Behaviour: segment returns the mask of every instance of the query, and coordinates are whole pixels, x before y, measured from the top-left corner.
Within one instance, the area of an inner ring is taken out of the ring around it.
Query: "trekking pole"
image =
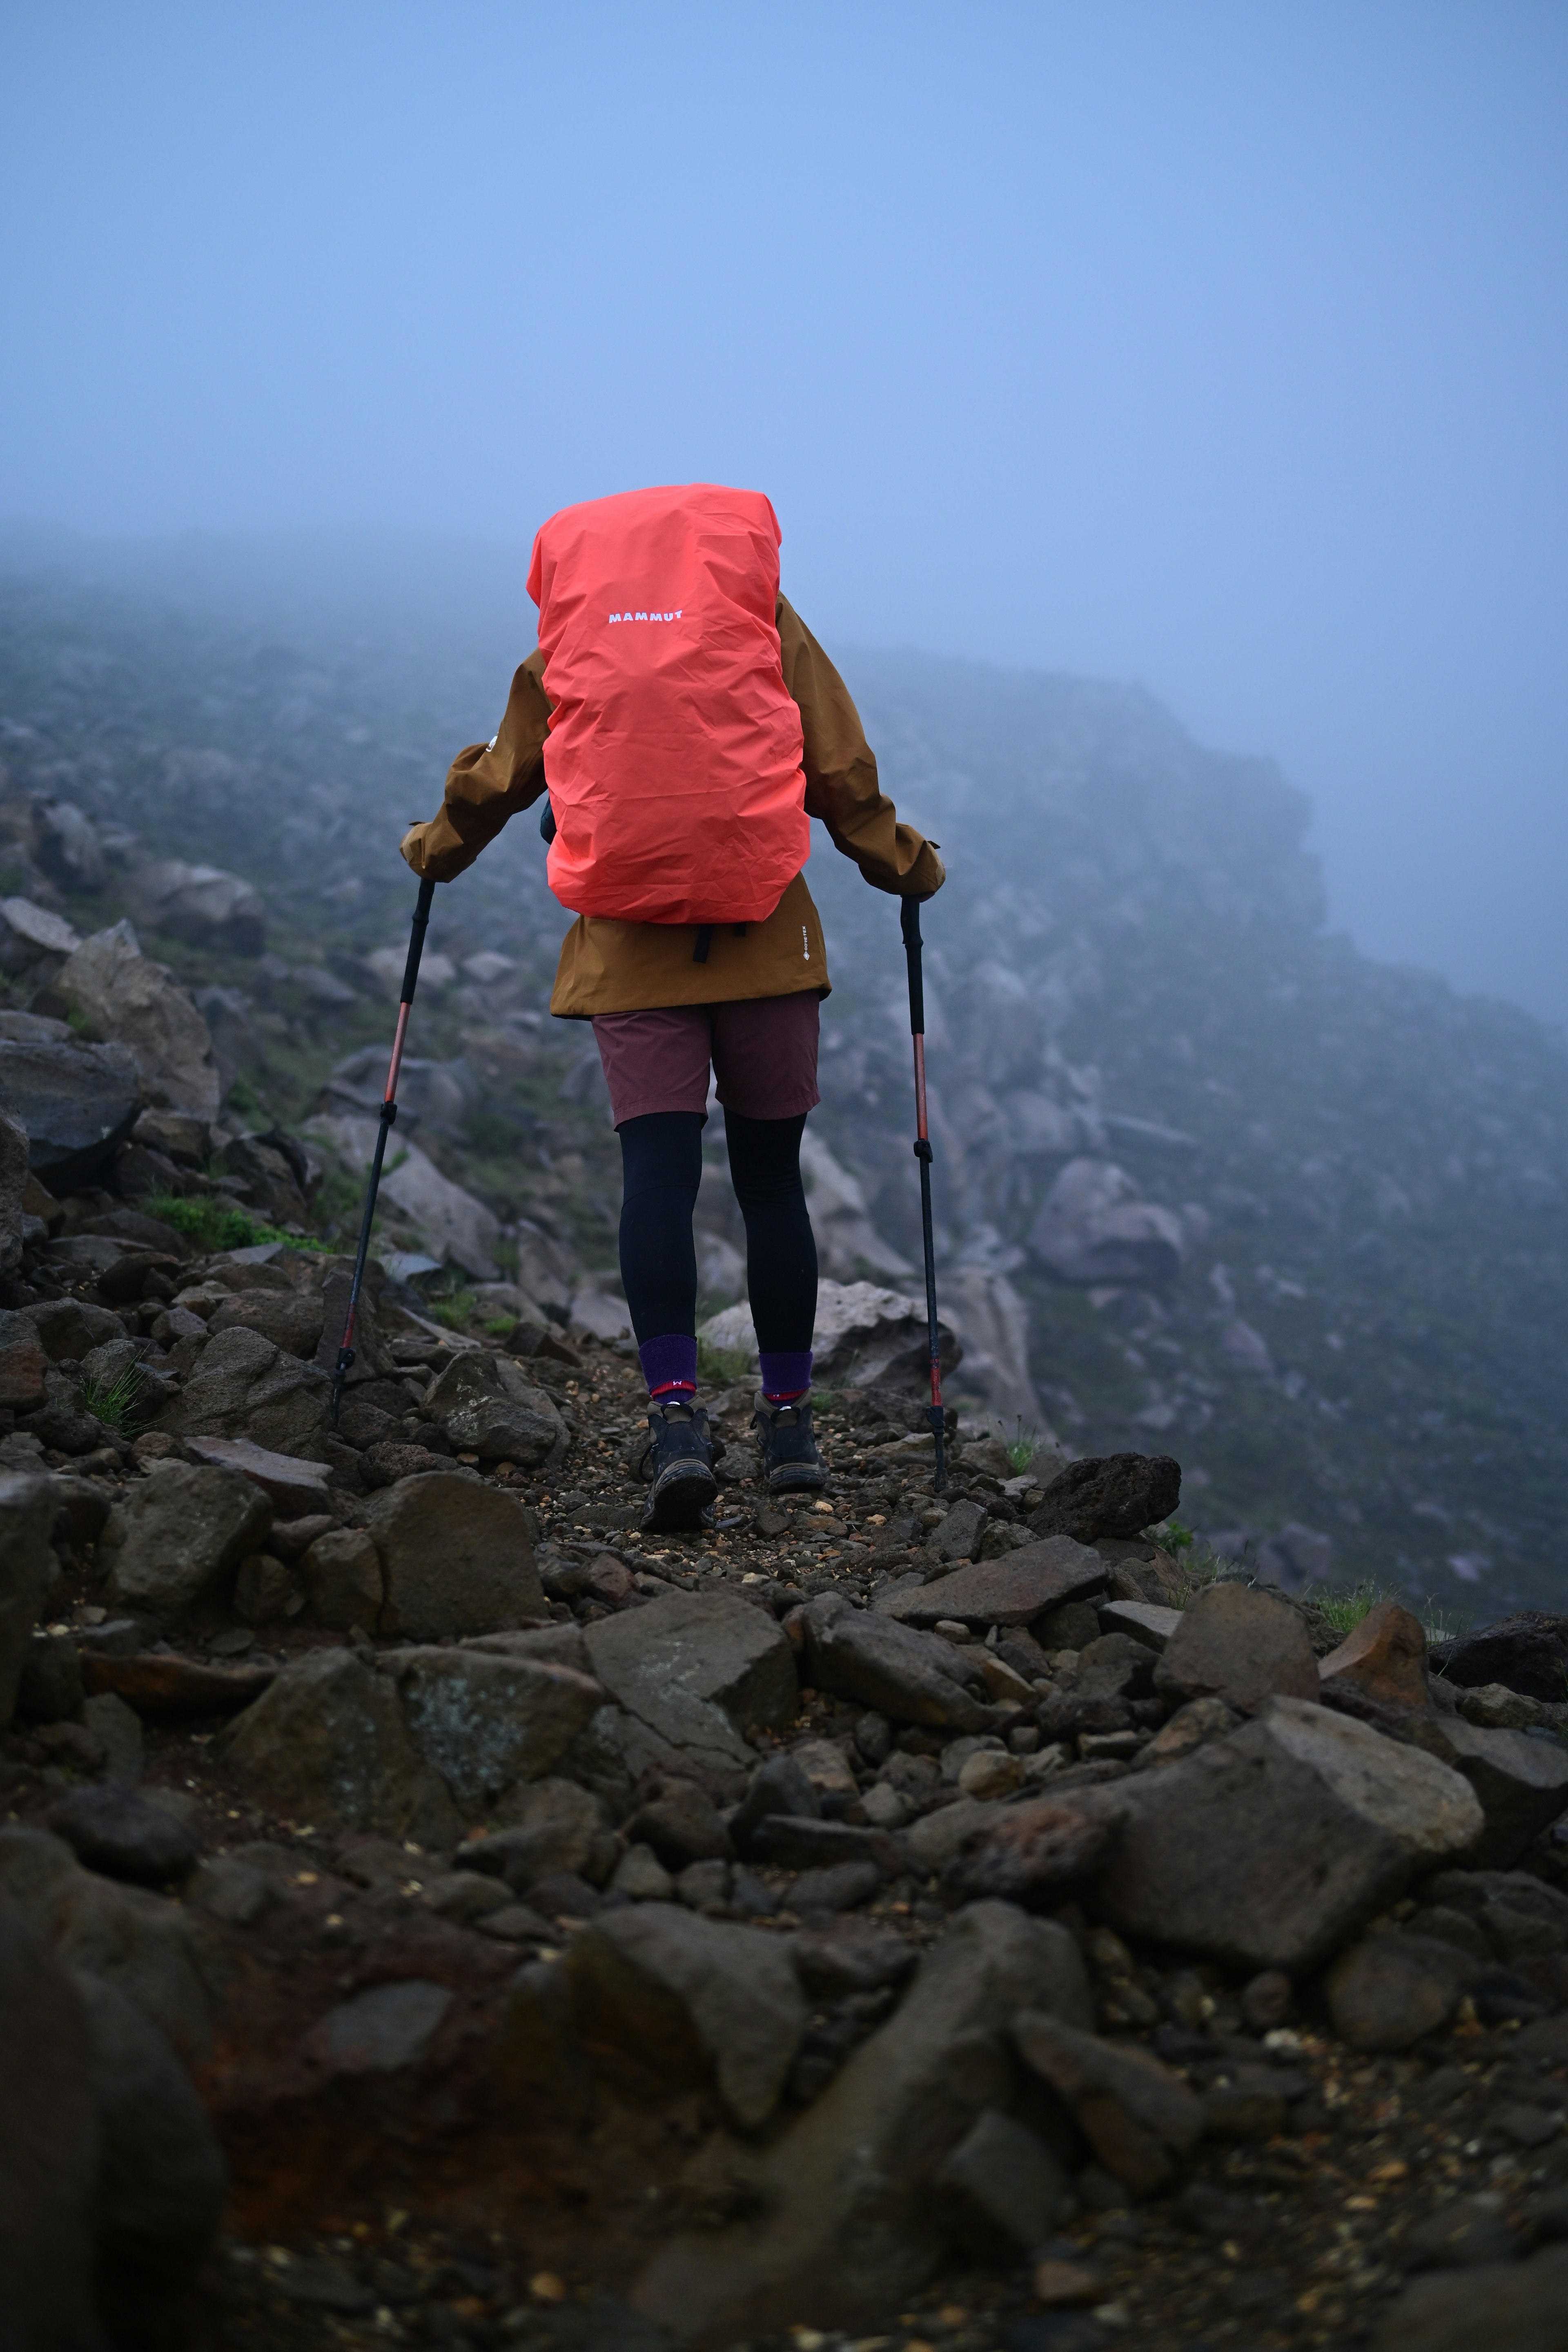
[[[929,1339],[931,1401],[928,1412],[935,1447],[934,1492],[946,1492],[944,1409],[942,1405],[931,1180],[932,1148],[928,1136],[924,1040],[922,950],[918,898],[907,895],[901,899],[900,922],[907,959],[916,1097],[917,1137],[912,1149],[920,1163],[922,1234]]]
[[[356,1252],[344,1325],[332,1381],[329,1417],[331,1428],[336,1430],[344,1383],[355,1359],[353,1339],[388,1136],[396,1116],[396,1089],[409,1018],[435,888],[434,879],[421,880],[400,998],[397,1022]]]

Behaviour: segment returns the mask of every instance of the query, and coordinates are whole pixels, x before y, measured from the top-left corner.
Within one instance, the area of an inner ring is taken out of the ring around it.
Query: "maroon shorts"
[[[745,1118],[776,1119],[804,1115],[820,1100],[816,1081],[820,999],[814,990],[778,997],[595,1015],[593,1024],[617,1127],[632,1118],[660,1111],[706,1112],[710,1091],[710,1065],[717,1078],[717,1101]]]

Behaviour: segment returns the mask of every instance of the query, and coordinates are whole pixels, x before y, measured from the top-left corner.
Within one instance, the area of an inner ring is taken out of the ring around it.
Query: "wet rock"
[[[1373,2339],[1373,2352],[1473,2352],[1481,2346],[1508,2347],[1508,2352],[1562,2352],[1564,2311],[1568,2309],[1568,2248],[1552,2248],[1522,2263],[1488,2265],[1422,2278],[1406,2287],[1388,2313]]]
[[[1118,1785],[1127,1819],[1096,1888],[1097,1908],[1117,1930],[1212,1955],[1250,1970],[1274,1968],[1294,1976],[1329,1958],[1363,1923],[1395,1899],[1415,1873],[1466,1852],[1482,1827],[1479,1803],[1460,1776],[1422,1751],[1388,1739],[1370,1727],[1298,1699],[1273,1698],[1251,1723],[1164,1770],[1140,1774]]]
[[[710,2084],[730,2117],[742,2128],[756,2128],[771,2116],[784,2089],[808,2011],[786,1948],[775,1936],[708,1919],[679,1905],[647,1903],[605,1913],[577,1934],[563,1963],[566,2007],[574,2033],[619,2080],[660,2096]],[[498,2055],[506,2066],[509,2041],[535,2032],[536,2020],[516,1997],[498,2032]]]
[[[1076,1797],[1042,1797],[1008,1805],[968,1835],[945,1871],[944,1890],[950,1900],[999,1899],[1043,1908],[1082,1884],[1101,1863],[1121,1824],[1123,1810],[1113,1795],[1086,1790]]]
[[[452,1471],[404,1479],[371,1498],[363,1517],[383,1562],[385,1597],[381,1630],[427,1641],[449,1633],[482,1633],[516,1625],[522,1617],[547,1614],[533,1555],[530,1523],[522,1506],[510,1496]]]
[[[288,1454],[321,1446],[330,1384],[320,1370],[283,1352],[258,1331],[236,1327],[208,1340],[181,1393],[158,1414],[154,1428],[179,1436],[244,1438],[268,1451]]]
[[[135,1057],[124,1045],[88,1043],[68,1035],[26,1043],[0,1036],[0,1108],[25,1129],[29,1138],[29,1167],[60,1197],[106,1173],[135,1119],[142,1098],[142,1084]]]
[[[1027,1524],[1036,1536],[1067,1535],[1086,1545],[1101,1537],[1132,1537],[1169,1517],[1180,1502],[1181,1465],[1169,1457],[1121,1454],[1072,1462],[1051,1481]]]
[[[6,2088],[0,2105],[0,2276],[5,2282],[5,2329],[18,2346],[95,2347],[101,2344],[92,2298],[96,2230],[94,2204],[102,2156],[101,2130],[94,2091],[86,2014],[72,1982],[33,1927],[9,1904],[0,1906],[0,2076]]]
[[[123,1992],[92,1974],[78,1969],[73,1980],[87,2020],[89,2076],[100,2130],[100,2158],[96,2188],[100,2305],[113,2315],[116,2334],[149,2343],[170,2337],[179,2326],[181,2305],[216,2240],[226,2195],[228,2177],[220,2147],[188,2075],[164,2037]]]
[[[649,1766],[688,1769],[727,1784],[756,1761],[746,1734],[781,1727],[794,1717],[799,1697],[791,1646],[771,1617],[748,1603],[721,1595],[670,1592],[636,1611],[599,1621],[586,1630],[591,1669],[626,1713],[626,1754],[635,1773]]]
[[[1201,2102],[1175,2074],[1142,2049],[1108,2043],[1054,2017],[1026,2012],[1014,2021],[1014,2039],[1026,2063],[1068,2104],[1105,2168],[1136,2196],[1149,2196],[1165,2186],[1203,2133],[1205,2118]]]
[[[993,2110],[982,2115],[937,2172],[935,2181],[957,2242],[979,2258],[1006,2258],[1038,2246],[1047,2238],[1070,2190],[1068,2174],[1059,2158],[1021,2122]]]
[[[308,1361],[313,1360],[322,1331],[322,1304],[320,1296],[262,1289],[233,1293],[209,1318],[206,1328],[211,1338],[234,1328],[258,1331],[285,1354]]]
[[[463,1824],[445,1788],[420,1754],[404,1719],[395,1687],[390,1677],[370,1671],[348,1650],[316,1650],[288,1666],[266,1694],[219,1737],[240,1784],[289,1817],[410,1837],[437,1848],[457,1843]]]
[[[802,1679],[830,1694],[872,1707],[894,1722],[943,1727],[959,1734],[989,1730],[994,1720],[982,1666],[960,1648],[877,1612],[855,1612],[839,1593],[827,1593],[810,1601],[801,1612]]]
[[[600,1685],[567,1668],[535,1660],[455,1648],[426,1647],[384,1654],[381,1665],[395,1676],[411,1735],[424,1757],[442,1777],[459,1808],[473,1815],[514,1783],[542,1778],[582,1731],[605,1698]]]
[[[417,1979],[375,1986],[331,2010],[307,2035],[304,2046],[309,2055],[335,2074],[352,2075],[391,2074],[421,2063],[453,2004],[454,1995],[447,1987]]]
[[[1215,1583],[1195,1598],[1163,1652],[1154,1674],[1154,1688],[1173,1704],[1214,1696],[1242,1714],[1252,1714],[1274,1694],[1315,1702],[1321,1690],[1318,1665],[1303,1620],[1295,1610],[1259,1589]]]
[[[1402,2051],[1448,2024],[1476,1969],[1454,1945],[1439,1939],[1395,1931],[1368,1938],[1341,1956],[1328,1974],[1326,1985],[1336,2033],[1352,2049],[1379,2053]]]
[[[1433,1646],[1431,1668],[1454,1685],[1470,1688],[1496,1682],[1545,1702],[1561,1702],[1568,1686],[1568,1615],[1528,1610]]]
[[[1028,1247],[1036,1258],[1060,1279],[1077,1284],[1161,1284],[1174,1276],[1184,1260],[1187,1246],[1181,1218],[1170,1210],[1142,1199],[1134,1179],[1116,1163],[1089,1158],[1070,1160],[1057,1177],[1029,1232]]]
[[[110,1786],[79,1789],[50,1809],[47,1826],[69,1845],[86,1866],[109,1876],[142,1885],[161,1887],[187,1876],[200,1860],[200,1841],[187,1825],[129,1790]]]
[[[186,992],[142,954],[132,924],[124,920],[86,940],[64,963],[54,985],[97,1037],[127,1048],[134,1057],[142,1095],[150,1102],[210,1121],[216,1118],[222,1091],[209,1031]]]
[[[177,860],[151,860],[134,868],[130,891],[138,919],[157,933],[197,946],[220,949],[234,954],[259,956],[265,949],[265,912],[256,889],[240,877],[209,866],[187,864]]]
[[[1065,1602],[1105,1588],[1107,1565],[1094,1551],[1063,1536],[1035,1542],[991,1561],[963,1567],[926,1586],[894,1592],[877,1604],[877,1611],[899,1622],[924,1627],[946,1619],[975,1626],[1022,1627]]]
[[[362,1528],[331,1528],[313,1542],[302,1557],[300,1571],[321,1624],[346,1631],[357,1626],[372,1632],[378,1626],[384,1596],[381,1555],[371,1534]]]
[[[24,1665],[53,1571],[50,1538],[57,1506],[54,1488],[48,1477],[19,1472],[0,1473],[0,1728],[11,1721]]]
[[[426,1393],[422,1409],[426,1416],[445,1427],[454,1444],[485,1461],[509,1459],[521,1466],[542,1467],[563,1459],[568,1444],[566,1428],[552,1400],[543,1389],[529,1381],[518,1359],[484,1349],[460,1355]]]
[[[271,1502],[251,1483],[230,1470],[170,1460],[129,1491],[123,1505],[124,1538],[112,1557],[112,1588],[117,1600],[168,1626],[178,1623],[201,1597],[237,1568],[242,1558],[261,1549],[272,1522]]]
[[[849,2057],[819,2099],[757,2158],[750,2179],[760,2219],[710,2233],[678,2236],[657,2253],[632,2294],[635,2306],[684,2332],[720,2340],[775,2331],[799,2319],[816,2326],[871,2327],[931,2275],[944,2252],[940,2207],[931,2197],[933,2177],[985,2111],[1007,2105],[1015,2077],[1005,2030],[1019,2009],[1037,2008],[1087,2027],[1090,2006],[1080,1959],[1065,1930],[1002,1905],[982,1903],[963,1913],[926,1956],[900,2008]]]

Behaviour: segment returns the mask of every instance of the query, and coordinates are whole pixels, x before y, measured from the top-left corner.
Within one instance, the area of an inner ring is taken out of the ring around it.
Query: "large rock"
[[[432,1845],[456,1843],[463,1826],[444,1785],[421,1756],[405,1722],[394,1682],[371,1671],[347,1650],[315,1650],[297,1661],[219,1738],[234,1771],[258,1798],[296,1821],[375,1831]]]
[[[1521,1612],[1434,1646],[1431,1655],[1432,1669],[1456,1686],[1473,1687],[1497,1683],[1545,1702],[1561,1702],[1568,1689],[1568,1615],[1532,1611]]]
[[[26,973],[34,977],[57,970],[59,962],[81,945],[79,935],[66,919],[20,896],[0,899],[0,968],[16,978]]]
[[[1215,1696],[1239,1712],[1251,1714],[1273,1694],[1316,1702],[1320,1695],[1319,1669],[1303,1618],[1292,1608],[1262,1590],[1237,1584],[1215,1583],[1195,1598],[1164,1647],[1154,1673],[1155,1689],[1173,1704]]]
[[[204,1594],[234,1570],[244,1557],[261,1549],[272,1523],[272,1505],[259,1488],[232,1470],[170,1460],[129,1491],[122,1507],[126,1532],[112,1561],[113,1591],[120,1601],[169,1626],[177,1623]]]
[[[1026,2011],[1014,2022],[1014,2038],[1026,2063],[1069,2105],[1103,2167],[1137,2196],[1151,2195],[1164,2186],[1203,2135],[1205,2109],[1193,2092],[1154,2057],[1140,2049],[1109,2044],[1058,2018]]]
[[[950,1899],[998,1898],[1038,1908],[1057,1901],[1089,1877],[1103,1859],[1122,1820],[1122,1808],[1114,1792],[1089,1788],[1057,1798],[1048,1795],[986,1810],[991,1818],[969,1830],[947,1867],[945,1885]],[[941,1823],[946,1810],[925,1820]]]
[[[426,1392],[422,1408],[426,1416],[441,1423],[460,1451],[476,1453],[482,1461],[510,1460],[522,1467],[542,1467],[561,1461],[570,1443],[564,1423],[548,1391],[529,1381],[518,1359],[486,1349],[460,1354]]]
[[[1405,1736],[1411,1719],[1433,1712],[1427,1677],[1427,1645],[1424,1626],[1413,1612],[1390,1598],[1376,1604],[1339,1646],[1318,1662],[1321,1702],[1398,1736]]]
[[[211,1957],[202,1922],[181,1905],[142,1888],[119,1884],[80,1866],[66,1843],[42,1831],[0,1827],[0,1892],[19,1905],[64,1963],[110,1983],[160,2030],[189,2063],[205,2057],[211,2047],[216,2006],[210,1977]]]
[[[759,2217],[710,2234],[679,2235],[657,2254],[633,2291],[633,2303],[682,2335],[719,2343],[803,2324],[817,2327],[871,2328],[922,2285],[942,2260],[946,2241],[942,2203],[931,2195],[934,2178],[986,2111],[1008,2107],[1018,2082],[1006,2031],[1019,2010],[1036,2009],[1087,2030],[1092,2020],[1082,1963],[1067,1930],[999,1904],[978,1904],[961,1915],[927,1955],[901,2007],[847,2063],[825,2094],[749,2167],[746,2182]]]
[[[974,1626],[1024,1626],[1063,1602],[1084,1599],[1105,1587],[1110,1570],[1100,1553],[1062,1536],[1023,1547],[992,1560],[972,1563],[925,1586],[895,1591],[877,1603],[878,1612],[907,1624],[927,1628],[945,1619]]]
[[[104,2343],[93,2311],[96,2203],[103,2137],[95,2102],[87,2018],[71,1980],[32,1925],[8,1902],[0,1904],[0,2265],[6,2339],[23,2352],[58,2346],[67,2352],[96,2352]]]
[[[1213,1956],[1249,1970],[1278,1969],[1292,1976],[1314,1968],[1342,1947],[1359,1927],[1397,1897],[1416,1872],[1468,1852],[1484,1826],[1480,1804],[1461,1776],[1426,1753],[1306,1701],[1275,1697],[1250,1724],[1165,1770],[1139,1775],[1117,1786],[1127,1819],[1094,1892],[1097,1907],[1120,1931]]]
[[[757,1759],[746,1736],[754,1731],[781,1728],[794,1718],[799,1690],[790,1644],[771,1617],[751,1604],[721,1594],[668,1593],[641,1608],[603,1619],[587,1628],[586,1642],[592,1671],[629,1718],[624,1728],[625,1749],[633,1773],[650,1765],[681,1765],[726,1788],[738,1773],[749,1772]]]
[[[1374,2339],[1372,2352],[1478,2352],[1478,2347],[1494,2347],[1505,2352],[1563,2352],[1568,2343],[1568,2246],[1552,2246],[1524,2263],[1487,2263],[1458,2273],[1446,2269],[1407,2285],[1387,2314]]]
[[[444,1176],[417,1144],[399,1139],[382,1180],[381,1199],[400,1213],[432,1256],[453,1263],[478,1280],[494,1281],[500,1276],[495,1255],[500,1236],[499,1221],[486,1206]],[[367,1118],[323,1115],[309,1122],[303,1132],[326,1147],[357,1181],[363,1182],[374,1151],[377,1122]]]
[[[185,1451],[201,1462],[233,1470],[255,1485],[271,1501],[276,1519],[285,1522],[317,1516],[327,1507],[327,1466],[273,1452],[248,1440],[192,1436],[185,1440]]]
[[[0,1472],[0,1728],[11,1722],[24,1665],[47,1590],[53,1564],[49,1540],[58,1503],[53,1482],[46,1476],[26,1473]]]
[[[1459,1717],[1443,1717],[1436,1750],[1468,1781],[1480,1802],[1486,1823],[1468,1857],[1476,1868],[1510,1870],[1538,1835],[1568,1811],[1568,1747],[1552,1735],[1474,1726]]]
[[[258,1331],[235,1328],[208,1341],[183,1391],[157,1417],[153,1426],[180,1436],[243,1437],[264,1449],[284,1454],[303,1454],[320,1450],[325,1434],[330,1381],[318,1368],[284,1353]]]
[[[381,1664],[395,1675],[410,1732],[424,1757],[441,1774],[459,1808],[473,1818],[516,1782],[538,1780],[560,1759],[605,1700],[600,1685],[570,1668],[531,1658],[460,1648],[422,1647],[384,1654]]]
[[[855,1700],[899,1723],[931,1726],[964,1735],[990,1730],[995,1720],[982,1664],[963,1650],[878,1612],[856,1612],[840,1593],[827,1593],[812,1600],[800,1613],[802,1680],[830,1695]]]
[[[819,1283],[813,1340],[815,1381],[835,1387],[879,1385],[930,1394],[929,1329],[924,1304],[912,1297],[864,1281],[847,1285],[826,1279]],[[706,1320],[700,1334],[718,1351],[742,1353],[755,1362],[758,1346],[749,1305],[742,1303]],[[962,1361],[963,1349],[951,1326],[938,1322],[943,1377]]]
[[[208,1319],[207,1329],[213,1338],[232,1328],[258,1331],[283,1352],[308,1361],[313,1360],[321,1338],[323,1319],[321,1297],[306,1293],[258,1289],[233,1294],[219,1306]]]
[[[1035,1257],[1061,1280],[1082,1285],[1160,1284],[1177,1274],[1185,1257],[1185,1237],[1180,1216],[1164,1207],[1144,1201],[1133,1178],[1116,1163],[1088,1158],[1071,1160],[1058,1173],[1029,1232],[1028,1245]]]
[[[1043,1499],[1027,1522],[1035,1536],[1066,1535],[1085,1545],[1105,1538],[1129,1538],[1169,1517],[1180,1501],[1181,1466],[1171,1457],[1123,1454],[1080,1459],[1067,1465],[1046,1487]]]
[[[363,1521],[381,1558],[385,1592],[380,1630],[424,1641],[516,1627],[522,1618],[548,1613],[533,1556],[530,1519],[518,1500],[457,1472],[435,1472],[401,1479],[372,1498]]]
[[[758,1930],[709,1920],[678,1905],[655,1902],[614,1911],[592,1922],[574,1937],[564,1968],[572,2029],[600,2063],[634,2087],[665,2095],[710,2084],[731,2121],[747,2130],[762,2126],[778,2105],[809,2011],[784,1940]],[[501,2022],[500,2050],[504,2065],[509,2036],[531,2032],[534,2021],[515,1996],[512,2015]]]
[[[89,1044],[78,1038],[61,1023],[59,1037],[24,1042],[0,1036],[0,1108],[25,1129],[29,1139],[29,1164],[53,1192],[62,1194],[91,1181],[111,1167],[118,1147],[132,1127],[142,1097],[136,1056],[121,1044]]]
[[[262,903],[253,886],[237,876],[209,866],[186,864],[176,859],[148,862],[133,870],[130,893],[139,919],[166,937],[244,955],[259,955],[265,948],[265,916]]]
[[[142,1093],[151,1103],[211,1120],[216,1118],[222,1091],[208,1028],[188,996],[161,967],[143,956],[132,924],[126,919],[86,940],[61,968],[55,985],[98,1037],[128,1048],[134,1057]]]
[[[100,2159],[96,2189],[100,2303],[113,2317],[117,2336],[148,2343],[176,2339],[181,2303],[213,2247],[222,2218],[228,2181],[223,2154],[190,2078],[161,2032],[120,1989],[79,1969],[73,1979],[87,2016],[89,2077],[100,2126]]]

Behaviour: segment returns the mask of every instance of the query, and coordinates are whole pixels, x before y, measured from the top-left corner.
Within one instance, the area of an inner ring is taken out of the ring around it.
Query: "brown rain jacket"
[[[706,961],[694,961],[695,928],[578,917],[563,943],[550,1007],[554,1015],[575,1018],[620,1012],[830,990],[820,919],[802,873],[790,883],[772,916],[738,935],[726,926],[714,928]],[[832,664],[782,595],[776,607],[784,680],[802,714],[806,812],[823,821],[837,849],[856,860],[868,882],[889,894],[928,896],[941,887],[945,872],[935,845],[898,820],[892,803],[879,791],[876,763],[851,697]],[[543,753],[552,707],[542,685],[543,656],[537,649],[515,673],[505,716],[492,743],[468,746],[451,764],[439,814],[405,835],[401,852],[416,874],[447,882],[467,868],[511,816],[535,803],[545,790]]]

